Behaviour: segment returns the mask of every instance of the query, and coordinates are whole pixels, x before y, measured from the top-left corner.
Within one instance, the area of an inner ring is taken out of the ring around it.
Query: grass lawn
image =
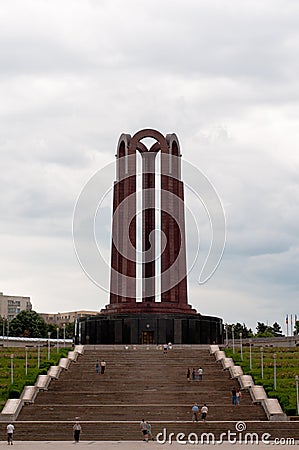
[[[36,379],[39,374],[46,374],[48,369],[52,365],[57,365],[61,357],[67,356],[69,349],[63,348],[59,349],[59,353],[56,352],[56,348],[51,348],[50,356],[50,360],[48,360],[48,351],[46,347],[40,347],[40,368],[38,368],[38,351],[37,347],[28,347],[27,360],[27,376],[26,373],[26,352],[25,347],[14,347],[12,348],[0,348],[0,410],[2,410],[8,398],[19,398],[25,385],[34,385]],[[12,375],[11,366],[13,360],[13,384],[11,376]],[[12,360],[10,355],[14,355]]]
[[[263,379],[262,376],[262,360],[260,347],[252,347],[252,371],[250,368],[250,350],[248,346],[243,346],[243,361],[241,358],[240,348],[235,347],[235,354],[231,348],[225,349],[226,357],[232,357],[236,365],[242,366],[244,374],[249,374],[253,377],[255,385],[263,385],[269,397],[278,399],[284,411],[288,415],[297,415],[296,398],[296,387],[295,376],[299,374],[299,350],[295,347],[286,348],[270,347],[263,347]],[[276,391],[274,388],[274,354],[276,354]]]

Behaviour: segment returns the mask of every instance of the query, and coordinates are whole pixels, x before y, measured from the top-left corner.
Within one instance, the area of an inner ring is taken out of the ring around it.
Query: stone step
[[[163,391],[163,396],[161,399],[161,391],[159,390],[142,391],[142,401],[147,404],[155,403],[164,404],[170,403],[183,404],[187,404],[191,405],[195,400],[199,402],[205,393],[197,390],[189,392],[183,391]],[[105,404],[109,404],[117,401],[120,405],[121,403],[136,404],[136,390],[133,391],[117,391],[109,392],[105,391],[89,392],[76,392],[76,402],[80,404],[90,403]],[[74,393],[69,391],[52,391],[50,392],[40,392],[35,401],[35,405],[48,404],[52,403],[57,404],[72,404],[74,401]],[[208,400],[209,404],[231,404],[231,399],[230,395],[214,392],[208,394]],[[242,398],[242,404],[252,404],[249,394],[244,394]]]
[[[76,416],[80,416],[80,420],[101,420],[103,417],[106,420],[135,420],[144,416],[150,417],[156,420],[174,420],[183,421],[192,419],[192,414],[190,405],[120,405],[103,405],[86,404],[58,405],[53,404],[51,405],[39,405],[29,406],[27,409],[20,413],[19,420],[74,420]],[[208,415],[210,420],[221,420],[224,416],[227,420],[266,419],[262,409],[258,409],[251,405],[241,405],[239,408],[232,405],[219,405],[209,406],[209,411]]]
[[[212,422],[216,434],[226,431],[229,422],[222,422],[224,418],[232,421],[233,426],[236,420],[245,421],[257,420],[268,424],[263,408],[259,405],[253,405],[248,392],[244,392],[241,407],[231,405],[231,388],[238,385],[236,380],[231,380],[227,371],[223,371],[221,365],[215,362],[206,349],[200,352],[191,348],[169,352],[167,356],[154,349],[148,351],[140,348],[136,351],[111,350],[96,352],[87,350],[67,371],[62,372],[60,378],[51,382],[49,390],[38,394],[34,405],[26,405],[21,412],[16,423],[16,430],[28,440],[72,440],[72,427],[75,417],[79,417],[83,427],[82,439],[91,440],[133,440],[140,439],[139,421],[143,418],[153,421],[154,432],[162,431],[164,426],[190,433],[202,425],[209,427]],[[192,416],[191,408],[196,400],[201,405],[205,402],[209,405],[208,424],[194,423],[190,420]],[[195,381],[188,382],[186,378],[187,367],[200,367],[204,370],[203,382]],[[102,375],[95,373],[95,360],[103,358],[107,361],[106,373]]]
[[[178,433],[183,433],[187,436],[191,433],[194,440],[196,434],[200,442],[201,437],[207,443],[207,435],[204,433],[213,433],[210,436],[210,443],[213,436],[219,441],[221,433],[223,441],[227,441],[229,431],[231,440],[236,438],[241,439],[245,438],[246,433],[256,433],[261,440],[262,436],[269,441],[274,439],[289,438],[294,438],[297,443],[299,439],[299,429],[298,424],[291,422],[245,421],[246,430],[242,432],[236,432],[236,421],[221,421],[193,422],[189,421],[181,422],[165,421],[163,422],[151,421],[153,435],[155,439],[158,433],[163,433],[159,437],[161,444],[164,438],[164,432],[167,440],[174,442]],[[142,440],[141,434],[139,426],[140,421],[87,421],[89,422],[81,421],[82,430],[81,439],[90,441],[107,440]],[[27,422],[19,421],[16,424],[15,437],[17,440],[48,441],[70,441],[73,437],[72,427],[74,422],[70,421]],[[267,432],[270,436],[264,436]],[[238,433],[233,436],[232,433]],[[173,437],[170,433],[174,433]],[[246,438],[250,439],[250,435]]]

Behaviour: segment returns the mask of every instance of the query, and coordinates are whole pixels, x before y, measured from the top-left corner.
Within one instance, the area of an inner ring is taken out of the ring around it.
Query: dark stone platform
[[[222,319],[210,316],[204,316],[200,314],[181,315],[177,314],[162,314],[143,314],[101,314],[80,319],[77,323],[76,330],[76,343],[87,344],[150,344],[162,344],[170,342],[174,344],[210,344],[214,343],[219,344],[223,343],[223,324]]]

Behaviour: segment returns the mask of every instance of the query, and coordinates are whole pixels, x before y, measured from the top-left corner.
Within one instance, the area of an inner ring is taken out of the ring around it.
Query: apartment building
[[[97,315],[99,314],[99,311],[93,311],[79,310],[79,311],[51,313],[39,313],[39,315],[43,318],[46,323],[61,326],[64,324],[75,322],[77,318],[87,317]]]
[[[10,321],[15,318],[18,313],[24,310],[32,310],[32,305],[30,299],[30,297],[18,296],[4,295],[3,292],[0,292],[0,313],[1,317],[5,317]]]

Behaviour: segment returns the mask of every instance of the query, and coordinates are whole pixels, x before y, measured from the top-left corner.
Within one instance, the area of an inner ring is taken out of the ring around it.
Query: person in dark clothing
[[[79,443],[80,434],[82,429],[82,428],[79,422],[77,420],[73,427],[74,435],[74,439],[75,443]]]
[[[196,371],[194,367],[192,370],[192,380],[195,380],[196,378]]]
[[[104,374],[105,372],[106,367],[106,363],[103,359],[100,364],[101,368],[101,374]]]
[[[235,405],[236,405],[237,397],[236,393],[237,395],[236,389],[234,386],[231,392],[232,394],[232,404]]]
[[[188,368],[187,371],[187,378],[188,382],[190,382],[190,378],[191,374],[190,368]]]

